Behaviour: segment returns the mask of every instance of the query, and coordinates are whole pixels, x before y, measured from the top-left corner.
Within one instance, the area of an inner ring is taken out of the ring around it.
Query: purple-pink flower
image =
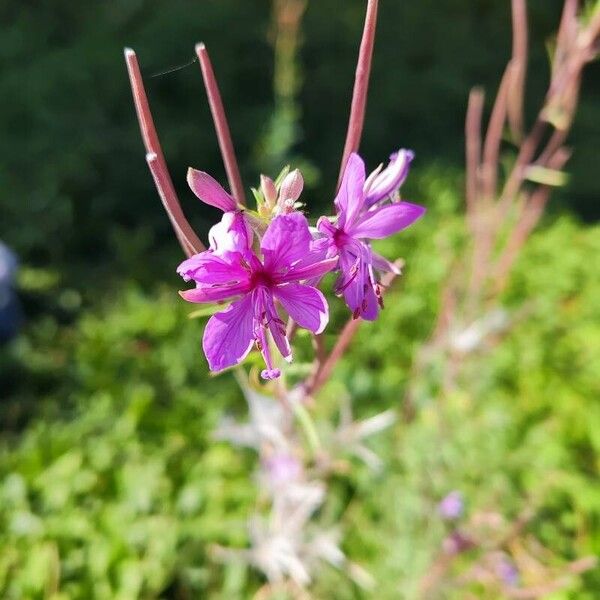
[[[323,237],[320,241],[321,246],[328,248],[328,256],[338,256],[340,275],[336,284],[336,291],[342,294],[354,317],[369,320],[376,319],[382,302],[381,293],[373,270],[398,272],[397,268],[386,259],[373,251],[369,243],[369,239],[383,239],[409,226],[426,212],[423,207],[403,201],[388,201],[405,179],[413,155],[411,151],[401,150],[392,155],[390,163],[383,171],[379,168],[366,178],[364,162],[358,154],[352,153],[349,157],[335,202],[337,218],[334,222],[322,216],[317,225]]]
[[[462,515],[464,508],[464,504],[463,497],[460,491],[456,490],[453,490],[444,497],[438,504],[438,511],[442,518],[449,520],[457,519]]]
[[[210,303],[234,300],[227,309],[212,316],[206,326],[203,339],[203,348],[211,370],[218,371],[239,363],[245,358],[255,343],[262,354],[267,367],[261,374],[266,380],[280,376],[280,369],[274,368],[269,345],[269,333],[283,358],[289,362],[292,356],[284,325],[275,306],[276,300],[297,324],[315,333],[322,332],[328,321],[328,305],[322,293],[314,287],[299,282],[324,275],[336,265],[336,258],[325,258],[324,253],[316,247],[309,230],[306,218],[299,211],[273,218],[261,241],[262,262],[251,248],[251,234],[241,212],[226,212],[221,222],[212,229],[211,249],[185,260],[178,268],[178,273],[186,280],[193,280],[197,287],[180,293],[185,300],[197,303]]]

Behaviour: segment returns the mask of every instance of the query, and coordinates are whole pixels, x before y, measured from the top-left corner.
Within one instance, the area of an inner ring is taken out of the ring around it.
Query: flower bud
[[[295,202],[300,196],[302,192],[304,183],[303,177],[297,168],[286,175],[281,184],[279,195],[279,204],[283,206],[286,201],[291,200]]]
[[[260,175],[260,188],[268,208],[272,209],[277,201],[278,194],[274,183],[272,179],[264,175]]]

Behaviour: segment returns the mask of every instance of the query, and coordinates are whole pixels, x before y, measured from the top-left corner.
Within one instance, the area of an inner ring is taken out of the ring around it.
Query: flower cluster
[[[398,271],[393,264],[372,250],[370,240],[385,238],[409,226],[424,213],[425,208],[399,199],[399,190],[407,175],[414,154],[406,149],[391,155],[388,167],[380,166],[367,177],[363,160],[355,152],[349,156],[335,201],[335,217],[322,216],[313,229],[300,209],[304,205],[299,201],[303,188],[303,178],[299,171],[284,172],[276,181],[262,175],[260,189],[253,191],[258,204],[255,211],[239,205],[215,179],[200,170],[190,169],[187,178],[190,188],[202,201],[223,211],[222,219],[209,232],[210,248],[192,256],[180,264],[177,271],[184,279],[195,283],[195,288],[180,292],[188,302],[229,304],[209,319],[203,336],[203,348],[211,370],[219,371],[240,363],[255,346],[262,353],[266,366],[260,375],[265,379],[276,379],[280,374],[271,352],[271,340],[285,361],[292,361],[292,353],[282,312],[298,325],[318,335],[328,324],[329,313],[327,301],[318,286],[323,276],[332,270],[339,274],[334,289],[345,301],[355,318],[375,320],[383,303],[376,272]]]

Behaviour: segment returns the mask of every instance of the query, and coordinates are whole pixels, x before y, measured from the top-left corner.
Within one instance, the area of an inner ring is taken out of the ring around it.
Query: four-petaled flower
[[[211,370],[219,371],[243,361],[255,343],[262,354],[267,367],[261,374],[266,380],[280,376],[280,370],[273,366],[269,345],[269,332],[283,358],[289,362],[292,355],[285,328],[275,306],[276,299],[297,324],[315,333],[322,332],[328,321],[328,305],[322,293],[315,288],[299,282],[320,277],[336,266],[336,258],[325,258],[323,252],[316,248],[305,217],[298,211],[272,219],[260,243],[262,262],[250,247],[250,234],[241,212],[226,212],[220,224],[214,228],[211,243],[214,248],[198,254],[181,263],[177,271],[186,280],[194,280],[197,288],[179,292],[185,300],[197,303],[213,303],[235,299],[227,309],[212,316],[206,326],[203,339],[203,348]]]
[[[322,216],[317,226],[323,237],[319,242],[321,248],[327,248],[328,256],[338,256],[340,275],[336,283],[336,291],[343,296],[354,317],[369,320],[376,319],[382,302],[380,290],[373,270],[398,272],[398,268],[372,250],[368,240],[385,238],[409,226],[426,212],[423,207],[403,201],[385,202],[394,194],[405,179],[413,152],[402,150],[392,155],[388,168],[381,171],[381,166],[366,179],[364,161],[354,152],[349,157],[335,202],[337,220],[333,222]]]

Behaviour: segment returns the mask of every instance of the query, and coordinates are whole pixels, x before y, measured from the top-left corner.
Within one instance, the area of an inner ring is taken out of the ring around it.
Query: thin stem
[[[527,67],[528,35],[527,9],[525,0],[512,0],[512,29],[513,33],[512,54],[512,64],[510,84],[508,94],[508,118],[513,136],[517,141],[523,138],[523,112],[525,80]]]
[[[548,164],[550,159],[560,148],[566,139],[569,132],[569,129],[555,129],[547,142],[546,147],[540,155],[536,163],[542,166]]]
[[[199,60],[204,83],[223,161],[232,194],[239,204],[244,205],[245,201],[244,189],[224,108],[212,65],[206,47],[202,42],[194,47]]]
[[[292,409],[302,428],[305,434],[312,453],[313,455],[317,455],[321,449],[321,443],[314,423],[308,411],[302,403],[298,401],[294,401],[292,404]]]
[[[326,350],[324,336],[323,334],[312,335],[312,344],[314,352],[314,356],[311,374],[307,378],[305,384],[305,389],[309,389],[313,387],[320,371],[320,369],[326,358]]]
[[[485,256],[488,243],[486,234],[488,215],[481,203],[481,125],[484,102],[484,93],[482,89],[477,87],[472,89],[469,96],[465,125],[466,179],[466,195],[468,224],[471,228],[473,240],[473,255],[478,260],[473,260],[469,290],[469,303],[471,310],[475,305],[477,300],[483,271],[480,257]]]
[[[329,354],[323,361],[316,360],[316,373],[304,385],[304,391],[306,396],[314,394],[329,380],[335,366],[344,354],[363,320],[359,318],[355,319],[351,318],[347,322],[338,338],[338,340]],[[395,273],[390,272],[385,274],[381,281],[381,285],[384,290],[388,288],[396,276]],[[395,263],[398,268],[405,263],[400,259]]]
[[[157,154],[153,153],[147,153],[146,159],[155,183],[156,188],[164,208],[170,220],[177,237],[184,252],[188,257],[196,254],[205,249],[202,243],[198,240],[187,221],[183,215],[174,193],[168,172],[164,164],[160,160]]]
[[[490,118],[484,142],[482,166],[482,179],[483,195],[487,200],[491,200],[495,197],[497,189],[498,165],[498,161],[504,124],[506,119],[508,94],[510,83],[513,76],[514,63],[512,61],[507,65],[499,87]]]
[[[326,352],[323,334],[312,335],[313,348],[315,352],[315,355],[318,361],[322,363],[325,358]]]
[[[339,187],[347,161],[351,153],[358,150],[362,134],[368,92],[368,88],[374,44],[378,5],[378,0],[368,0],[363,32],[356,69],[349,121],[338,181]]]
[[[152,117],[136,54],[133,50],[127,48],[124,52],[136,111],[142,137],[147,153],[147,159],[160,197],[184,252],[189,256],[201,252],[205,247],[195,233],[183,213],[169,173]]]
[[[299,327],[297,323],[290,317],[288,320],[286,327],[286,336],[291,344]]]
[[[473,88],[470,93],[465,124],[466,150],[466,193],[467,211],[470,217],[475,221],[477,212],[477,202],[479,195],[479,175],[481,151],[481,122],[483,109],[484,95],[482,88]]]
[[[577,15],[579,0],[565,0],[556,42],[556,48],[552,68],[552,79],[562,64],[568,53],[569,48],[572,46],[572,42],[577,33]]]
[[[517,193],[524,178],[526,168],[533,159],[546,130],[547,124],[539,116],[531,131],[524,140],[520,148],[516,161],[504,186],[498,205],[498,214],[500,218],[506,213],[510,205]]]

